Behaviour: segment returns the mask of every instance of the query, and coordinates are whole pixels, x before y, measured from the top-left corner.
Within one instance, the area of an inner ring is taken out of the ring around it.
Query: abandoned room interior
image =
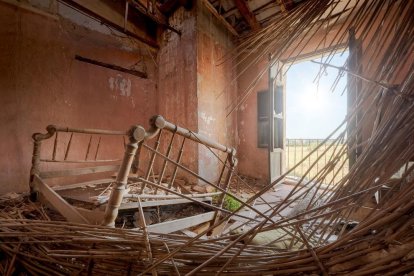
[[[0,153],[0,275],[414,275],[414,0],[12,0],[0,0],[0,100],[1,106]]]

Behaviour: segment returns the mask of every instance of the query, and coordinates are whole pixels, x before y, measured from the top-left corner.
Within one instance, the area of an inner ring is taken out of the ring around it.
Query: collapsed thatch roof
[[[413,229],[414,193],[414,180],[411,173],[414,167],[408,165],[414,154],[413,134],[414,130],[414,66],[413,62],[414,38],[414,1],[361,1],[360,5],[349,11],[338,29],[335,19],[325,16],[337,2],[333,0],[308,1],[297,9],[253,36],[239,46],[240,58],[244,59],[242,50],[247,50],[256,55],[252,64],[271,53],[274,63],[303,51],[308,43],[315,43],[322,48],[347,40],[349,29],[353,28],[357,38],[362,44],[364,55],[364,67],[346,65],[339,71],[353,71],[352,82],[359,82],[358,95],[344,123],[352,123],[353,128],[338,135],[337,142],[329,145],[336,148],[326,167],[311,181],[300,181],[284,201],[275,205],[271,205],[267,213],[257,213],[262,220],[243,233],[223,236],[206,240],[200,238],[205,232],[193,238],[177,235],[149,235],[144,232],[76,224],[54,221],[22,219],[17,208],[5,208],[0,215],[0,247],[4,261],[0,263],[0,270],[6,274],[11,271],[11,267],[17,263],[33,274],[134,274],[139,273],[168,274],[211,275],[216,273],[246,275],[313,273],[323,274],[350,273],[357,275],[387,274],[394,275],[412,271],[414,266],[414,233]],[[356,227],[333,242],[327,242],[337,225],[346,225],[350,215],[385,185],[388,189],[377,205],[365,215]],[[279,229],[285,231],[292,242],[299,241],[304,245],[300,250],[279,251],[269,246],[260,246],[249,243],[258,233]],[[359,149],[357,158],[350,170],[338,183],[329,183],[327,187],[321,188],[327,174],[331,172],[334,165],[344,162],[342,156],[355,148]],[[296,215],[275,220],[277,214],[294,202],[302,199],[311,193],[311,199],[303,210]],[[283,179],[284,175],[247,201],[249,205]],[[327,36],[317,36],[332,29],[338,34],[326,44]],[[393,179],[393,175],[404,165],[405,170],[401,178]],[[229,219],[232,215],[226,215],[206,232]],[[243,95],[232,108],[236,107],[245,99]],[[343,142],[346,138],[348,147],[341,147],[339,142]],[[324,63],[329,63],[331,54],[327,53]],[[366,133],[369,129],[365,140],[361,140],[362,133]]]

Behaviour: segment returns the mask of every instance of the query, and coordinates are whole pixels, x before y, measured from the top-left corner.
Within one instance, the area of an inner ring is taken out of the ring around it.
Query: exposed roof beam
[[[264,25],[264,24],[268,23],[267,22],[277,18],[277,17],[283,12],[279,11],[266,17],[260,20],[260,22],[262,25],[263,27]]]
[[[155,7],[151,7],[151,9],[148,5],[148,3],[143,0],[127,0],[127,2],[131,4],[137,11],[151,20],[156,23],[180,35],[181,35],[181,31],[178,30],[168,24],[168,19]]]
[[[260,24],[257,20],[255,16],[251,11],[245,0],[233,0],[236,6],[241,14],[247,22],[253,31],[260,29]]]
[[[202,0],[202,2],[209,11],[225,26],[233,35],[238,37],[239,35],[237,32],[230,23],[225,20],[217,11],[211,3],[207,0]]]
[[[272,8],[268,6],[270,6],[274,5],[272,6],[278,7],[280,8],[279,4],[277,4],[274,0],[270,1],[266,3],[261,6],[260,6],[253,10],[253,13],[256,14],[262,11],[263,9],[270,8]]]
[[[166,0],[163,4],[159,5],[159,11],[164,14],[169,15],[172,13],[181,6],[183,6],[186,8],[190,8],[193,2],[192,0]],[[147,0],[143,0],[145,1]]]
[[[159,10],[164,14],[169,14],[177,8],[178,8],[179,4],[180,4],[178,0],[168,0],[159,6]]]
[[[149,36],[140,28],[136,26],[130,22],[125,22],[124,14],[119,13],[112,8],[108,3],[102,0],[97,0],[93,1],[87,0],[58,0],[67,5],[87,14],[103,23],[108,25],[121,32],[133,37],[150,46],[155,49],[158,49],[159,47],[157,43],[153,38]]]
[[[281,5],[282,10],[286,11],[290,11],[291,10],[295,7],[302,2],[304,1],[302,0],[295,0],[297,1],[291,0],[279,0]]]
[[[231,8],[225,12],[221,14],[223,15],[222,16],[226,18],[227,17],[236,13],[238,12],[236,11],[238,11],[236,7],[233,7]]]
[[[256,15],[262,12],[263,10],[271,8],[279,8],[280,10],[280,5],[278,4],[273,0],[271,1],[266,3],[261,6],[258,7],[252,11],[254,15],[255,14]],[[234,6],[222,14],[223,17],[226,18],[231,15],[232,15],[238,11],[238,9]]]

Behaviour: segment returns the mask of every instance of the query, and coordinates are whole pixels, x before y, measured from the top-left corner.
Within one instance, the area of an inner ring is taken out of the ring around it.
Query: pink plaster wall
[[[235,74],[231,62],[219,67],[216,62],[233,47],[231,37],[217,21],[200,5],[195,5],[191,11],[180,7],[170,18],[170,24],[183,31],[181,36],[167,30],[161,34],[159,52],[150,52],[146,46],[110,33],[96,31],[57,15],[43,15],[1,2],[0,7],[0,36],[2,40],[0,47],[0,100],[3,108],[0,117],[2,123],[0,151],[4,154],[0,161],[0,193],[27,191],[32,149],[31,135],[35,132],[43,132],[48,124],[54,124],[81,128],[126,129],[135,123],[147,126],[149,117],[155,114],[161,114],[168,120],[186,128],[202,133],[226,145],[235,146],[237,130],[236,113],[226,119],[226,108],[236,95],[238,86],[231,82]],[[220,165],[203,146],[188,143],[183,164],[212,180],[219,174]],[[75,54],[128,68],[134,66],[148,73],[148,80],[134,76],[74,60]],[[104,25],[96,27],[105,29]]]
[[[247,176],[256,178],[264,182],[268,182],[268,150],[265,148],[258,148],[257,133],[257,92],[269,89],[267,73],[255,86],[246,100],[236,111],[238,118],[238,154],[239,162],[238,169],[240,173]],[[240,98],[247,92],[247,88],[256,77],[259,72],[268,66],[267,60],[263,60],[257,64],[253,65],[250,65],[251,60],[246,60],[238,66],[239,72],[245,71],[243,72],[238,79],[238,94]]]
[[[196,26],[196,9],[194,6],[192,10],[187,10],[181,6],[169,19],[170,24],[174,26],[182,32],[181,36],[173,32],[166,30],[161,36],[161,48],[158,55],[158,93],[159,97],[157,103],[158,109],[158,113],[165,117],[168,121],[197,132],[198,130],[197,111],[198,107],[197,92],[197,49]],[[182,163],[193,171],[198,172],[198,158],[197,145],[192,142],[187,142],[185,148]],[[166,152],[166,147],[162,150]]]
[[[169,22],[182,32],[181,36],[166,30],[161,37],[161,47],[158,58],[159,69],[158,84],[159,99],[157,105],[160,114],[170,121],[211,138],[225,145],[234,146],[235,142],[235,136],[237,129],[235,115],[226,119],[226,108],[231,100],[235,97],[237,89],[235,83],[231,84],[234,74],[232,70],[232,64],[228,63],[222,66],[218,66],[218,60],[231,50],[233,46],[230,36],[220,24],[205,8],[201,3],[197,2],[190,11],[180,7],[170,18]],[[209,180],[216,180],[221,168],[220,163],[209,150],[202,145],[189,141],[186,145],[182,163]],[[162,151],[166,152],[165,145]],[[196,180],[190,178],[190,182]]]
[[[220,143],[230,147],[235,147],[235,141],[237,132],[236,113],[226,118],[227,113],[226,111],[232,100],[236,99],[237,91],[236,81],[232,81],[235,77],[234,63],[231,61],[221,64],[222,59],[228,56],[234,46],[232,40],[232,36],[222,25],[200,2],[199,2],[197,16],[197,86],[198,108],[198,128],[200,133]],[[223,166],[210,150],[205,147],[200,145],[198,150],[199,158],[199,173],[204,177],[210,180],[216,180],[218,177]],[[220,158],[224,161],[226,157],[220,153]]]
[[[0,193],[27,191],[32,151],[31,135],[35,132],[44,132],[46,126],[50,123],[67,126],[124,130],[137,123],[147,126],[149,116],[156,113],[156,68],[148,54],[147,48],[121,38],[92,31],[61,18],[40,15],[0,1],[0,101],[2,108],[0,115],[1,126],[0,133],[0,153]],[[129,67],[135,64],[145,67],[149,76],[146,80],[132,75],[73,60],[76,54],[125,67]]]

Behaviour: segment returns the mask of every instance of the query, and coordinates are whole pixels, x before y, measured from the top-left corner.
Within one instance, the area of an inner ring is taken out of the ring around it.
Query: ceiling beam
[[[280,5],[273,0],[271,1],[266,3],[261,6],[260,6],[253,10],[253,14],[257,14],[263,10],[264,9],[272,8],[272,6],[276,8],[280,9]]]
[[[160,12],[164,14],[171,14],[177,7],[178,9],[179,4],[180,4],[178,0],[168,0],[159,6],[159,8]]]
[[[266,17],[260,20],[260,24],[263,26],[267,26],[265,25],[267,24],[272,21],[277,19],[282,13],[282,11],[279,11]]]
[[[233,7],[231,8],[225,12],[223,13],[222,14],[223,17],[225,18],[236,13],[238,12],[236,11],[238,11],[236,7]]]
[[[163,4],[159,5],[159,9],[163,14],[168,15],[172,14],[173,12],[181,6],[183,6],[187,9],[190,9],[193,4],[193,1],[191,0],[166,0]]]
[[[160,47],[155,40],[151,37],[141,28],[128,21],[125,22],[124,14],[118,12],[111,7],[108,3],[110,1],[98,0],[61,0],[61,2],[65,4],[89,15],[102,23],[110,26],[119,31],[137,39],[142,42],[150,46],[154,49],[158,49]]]
[[[238,37],[239,36],[238,32],[234,29],[232,25],[221,16],[214,7],[208,0],[202,0],[202,2],[209,11],[225,26],[229,32],[231,32],[234,36]]]
[[[157,7],[148,5],[149,2],[144,0],[127,0],[126,2],[131,4],[137,11],[151,20],[156,23],[180,35],[181,35],[181,31],[180,31],[169,25],[168,20],[158,9]]]
[[[286,11],[290,11],[303,1],[304,0],[295,0],[297,1],[291,0],[279,0],[282,10]]]
[[[254,14],[253,14],[245,0],[233,0],[236,6],[240,13],[244,18],[247,22],[253,31],[255,31],[261,28],[260,24],[257,20]]]

